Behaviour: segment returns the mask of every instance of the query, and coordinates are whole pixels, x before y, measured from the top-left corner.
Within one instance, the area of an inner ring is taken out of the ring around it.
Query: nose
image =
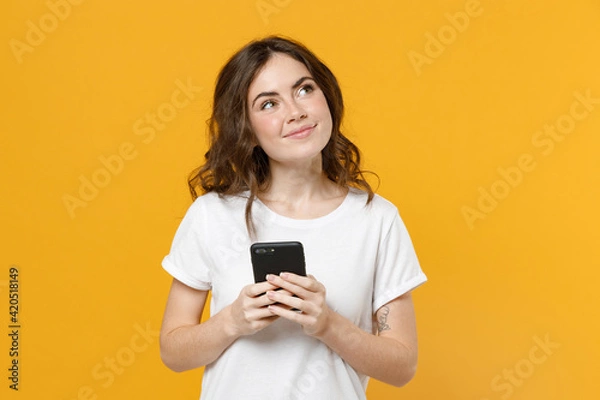
[[[301,120],[307,117],[307,114],[303,107],[302,108],[300,104],[294,101],[290,103],[289,115],[287,120],[288,124],[294,121]]]

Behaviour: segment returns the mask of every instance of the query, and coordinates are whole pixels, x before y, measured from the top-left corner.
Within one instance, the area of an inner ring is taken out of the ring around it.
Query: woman
[[[201,399],[364,399],[369,376],[400,387],[414,377],[417,361],[417,341],[414,312],[410,291],[426,281],[407,232],[394,205],[374,193],[361,174],[359,151],[340,131],[344,106],[339,85],[330,70],[302,44],[280,37],[270,37],[247,44],[226,63],[218,78],[214,96],[213,112],[209,125],[210,145],[205,164],[190,175],[190,188],[195,199],[177,231],[170,251],[162,265],[173,277],[161,330],[161,359],[171,370],[182,371],[205,366]],[[253,283],[249,246],[256,241],[301,241],[304,247],[308,277],[291,274],[269,275],[265,282]],[[211,294],[210,319],[199,323],[210,290]]]

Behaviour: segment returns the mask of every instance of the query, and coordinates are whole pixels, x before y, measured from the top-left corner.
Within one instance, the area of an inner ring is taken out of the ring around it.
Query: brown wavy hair
[[[204,193],[215,192],[221,196],[237,195],[249,190],[245,211],[246,226],[251,236],[255,233],[251,212],[253,203],[259,192],[267,188],[271,180],[268,157],[258,144],[249,121],[247,98],[248,90],[256,75],[275,53],[279,53],[287,55],[304,64],[325,96],[332,116],[332,132],[330,140],[322,151],[322,169],[327,178],[343,187],[352,186],[366,191],[368,195],[367,204],[373,199],[374,192],[364,176],[365,171],[360,168],[361,159],[359,149],[347,138],[340,131],[344,109],[342,94],[336,78],[324,63],[301,43],[281,36],[268,36],[268,37],[250,42],[231,57],[219,73],[214,93],[212,115],[208,121],[209,149],[205,154],[205,163],[191,172],[188,179],[188,185],[193,199]]]

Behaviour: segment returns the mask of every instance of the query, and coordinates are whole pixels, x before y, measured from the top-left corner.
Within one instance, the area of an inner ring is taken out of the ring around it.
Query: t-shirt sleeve
[[[375,276],[375,280],[373,300],[373,310],[376,311],[382,306],[394,299],[408,292],[427,281],[427,277],[422,271],[410,237],[406,228],[397,211],[396,211],[389,230],[380,245]]]
[[[169,254],[165,256],[162,262],[162,267],[173,277],[186,285],[199,290],[211,290],[210,264],[202,245],[205,229],[206,221],[204,210],[201,204],[197,200],[188,210],[177,230],[174,237]]]

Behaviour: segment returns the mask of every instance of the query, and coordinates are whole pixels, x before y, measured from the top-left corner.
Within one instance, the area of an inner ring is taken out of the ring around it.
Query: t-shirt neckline
[[[327,214],[316,218],[306,219],[297,219],[284,216],[276,212],[263,203],[260,199],[256,198],[255,201],[263,211],[270,222],[290,227],[303,228],[320,226],[328,223],[337,218],[349,207],[352,202],[352,200],[358,193],[358,189],[350,187],[344,199],[340,205]]]

